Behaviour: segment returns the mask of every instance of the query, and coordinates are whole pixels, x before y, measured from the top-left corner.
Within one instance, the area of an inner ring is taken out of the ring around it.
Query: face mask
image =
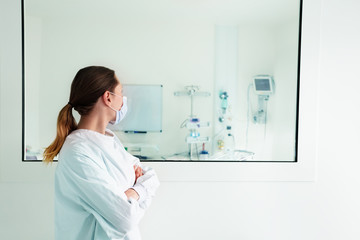
[[[114,110],[116,113],[116,117],[115,121],[110,121],[109,123],[113,125],[115,125],[119,123],[125,116],[127,112],[127,97],[125,96],[123,96],[123,105],[120,110],[117,110],[111,107],[110,108]],[[111,92],[110,92],[111,94],[121,97],[121,96],[115,94]]]

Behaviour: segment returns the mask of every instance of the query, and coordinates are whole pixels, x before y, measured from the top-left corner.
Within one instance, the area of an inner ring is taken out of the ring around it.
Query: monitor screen
[[[269,78],[265,79],[263,78],[261,79],[255,79],[255,87],[257,91],[271,91],[270,83],[270,79]]]

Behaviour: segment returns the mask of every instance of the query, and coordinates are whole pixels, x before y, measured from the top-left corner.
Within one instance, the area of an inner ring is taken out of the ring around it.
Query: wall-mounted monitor
[[[274,81],[271,75],[258,75],[253,78],[253,82],[255,93],[259,95],[268,95],[273,93],[274,91]]]

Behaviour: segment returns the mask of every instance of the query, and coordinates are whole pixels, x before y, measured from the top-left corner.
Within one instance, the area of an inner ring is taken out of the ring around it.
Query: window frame
[[[193,161],[189,162],[161,161],[154,162],[142,161],[144,165],[155,168],[161,181],[197,181],[201,182],[208,181],[314,181],[316,177],[316,167],[318,136],[318,113],[319,65],[321,4],[321,0],[303,0],[301,27],[300,61],[299,82],[298,88],[297,161],[288,162],[276,161],[263,163],[258,161],[254,162],[222,162],[205,162]],[[24,160],[24,92],[25,88],[24,84],[23,31],[23,0],[21,5],[17,2],[9,1],[11,11],[4,16],[5,22],[10,23],[1,25],[3,32],[9,32],[0,42],[3,52],[0,67],[1,94],[2,99],[11,99],[11,104],[5,104],[3,100],[0,107],[1,145],[2,150],[0,154],[1,165],[0,174],[2,181],[21,181],[40,182],[53,177],[57,163],[50,165],[50,169],[43,164],[30,164],[34,161]],[[14,28],[22,29],[22,31],[7,31]],[[22,157],[22,161],[17,161],[20,157]],[[18,14],[14,14],[17,9]],[[8,117],[9,115],[18,117]]]

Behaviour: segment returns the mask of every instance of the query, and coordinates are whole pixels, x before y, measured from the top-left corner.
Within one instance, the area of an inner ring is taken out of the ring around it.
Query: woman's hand
[[[142,168],[136,165],[134,165],[135,174],[136,180],[135,178],[135,183],[139,177],[143,175],[143,173]]]
[[[133,198],[137,200],[139,200],[139,195],[134,189],[130,188],[126,191],[125,190],[125,195],[126,195],[128,199]]]

